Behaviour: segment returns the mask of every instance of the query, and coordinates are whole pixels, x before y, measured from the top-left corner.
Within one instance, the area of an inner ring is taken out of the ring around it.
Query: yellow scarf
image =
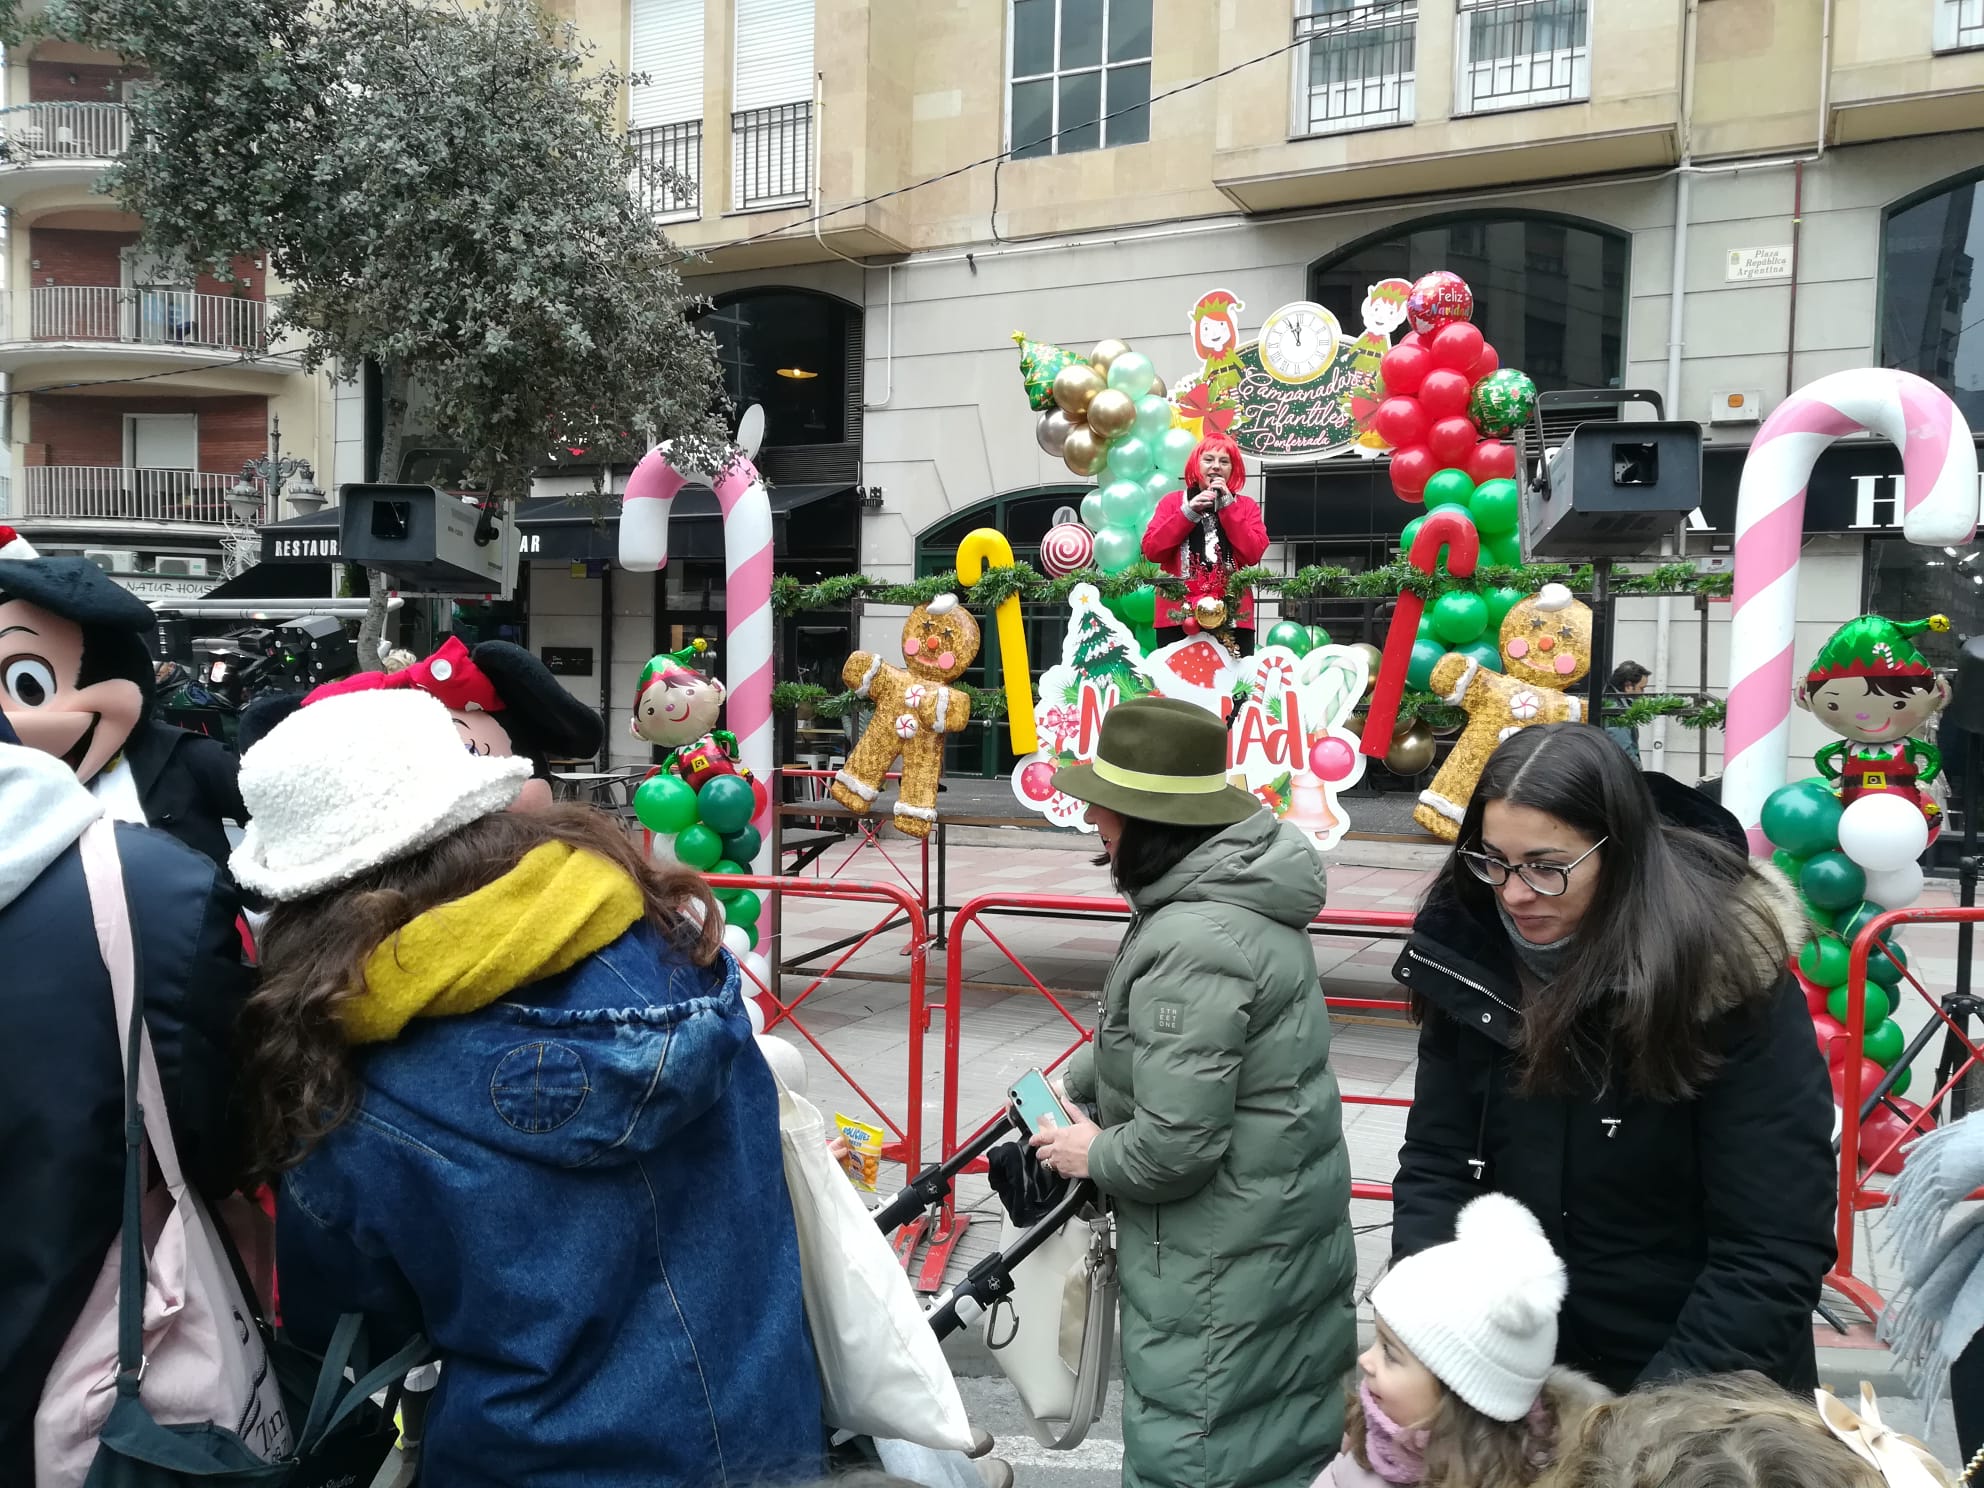
[[[644,915],[644,902],[640,887],[620,869],[597,856],[554,841],[533,849],[509,872],[478,891],[423,912],[377,948],[366,963],[363,989],[340,1009],[348,1039],[357,1045],[396,1038],[412,1018],[459,1015],[486,1007],[518,987],[563,972],[615,940]]]

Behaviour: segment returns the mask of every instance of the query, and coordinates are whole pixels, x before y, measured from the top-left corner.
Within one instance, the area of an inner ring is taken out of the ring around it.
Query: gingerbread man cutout
[[[928,837],[934,826],[946,736],[963,728],[971,716],[970,688],[950,685],[973,663],[980,646],[979,625],[954,594],[944,594],[912,610],[901,633],[906,670],[885,663],[879,655],[858,651],[849,657],[842,672],[845,683],[874,704],[874,714],[845,767],[837,772],[829,794],[842,805],[862,815],[870,810],[891,766],[900,755],[902,768],[893,824],[907,836]]]
[[[1430,690],[1449,704],[1465,709],[1470,720],[1429,788],[1421,792],[1413,820],[1448,843],[1457,840],[1460,824],[1486,761],[1501,741],[1524,726],[1584,720],[1584,701],[1566,692],[1587,675],[1591,657],[1592,612],[1563,586],[1554,582],[1510,609],[1499,630],[1500,652],[1505,670],[1501,675],[1464,656],[1449,654],[1434,667]]]

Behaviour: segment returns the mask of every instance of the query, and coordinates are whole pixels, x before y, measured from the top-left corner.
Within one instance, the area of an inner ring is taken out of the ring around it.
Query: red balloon
[[[1835,1050],[1845,1050],[1848,1040],[1848,1030],[1827,1012],[1819,1012],[1812,1015],[1817,1048],[1832,1062]]]
[[[1873,1059],[1861,1057],[1861,1074],[1860,1099],[1863,1103],[1885,1075],[1883,1068]],[[1829,1075],[1836,1104],[1843,1104],[1845,1097],[1845,1068],[1843,1059],[1829,1060]],[[1837,1046],[1843,1051],[1844,1044]]]
[[[1394,396],[1385,399],[1378,407],[1373,417],[1373,428],[1393,449],[1403,449],[1424,443],[1430,422],[1416,397]]]
[[[1481,331],[1469,322],[1464,320],[1445,323],[1433,335],[1429,344],[1431,355],[1436,366],[1467,372],[1480,356],[1486,344]]]
[[[1496,440],[1486,440],[1477,445],[1466,467],[1468,473],[1478,486],[1494,479],[1514,479],[1517,466],[1517,453],[1514,447]]]
[[[1883,1103],[1862,1125],[1860,1131],[1860,1152],[1863,1162],[1887,1154],[1898,1138],[1909,1142],[1935,1128],[1933,1118],[1925,1118],[1918,1122],[1914,1119],[1922,1116],[1923,1108],[1912,1101],[1890,1096],[1895,1106],[1905,1113],[1905,1117],[1898,1116]],[[1904,1153],[1898,1148],[1877,1164],[1877,1171],[1888,1175],[1900,1174],[1905,1163]]]
[[[1409,331],[1396,342],[1394,348],[1408,346],[1420,346],[1424,344],[1423,339],[1417,331]]]
[[[1420,502],[1427,480],[1441,467],[1427,448],[1423,444],[1394,450],[1390,464],[1390,477],[1395,493],[1408,502]]]
[[[763,782],[754,776],[749,782],[754,796],[753,821],[761,820],[768,810],[769,802],[768,792]]]
[[[1432,424],[1424,442],[1443,468],[1456,468],[1465,469],[1479,438],[1472,421],[1462,414],[1441,419]]]
[[[1480,354],[1466,371],[1470,383],[1477,383],[1500,368],[1499,358],[1494,348],[1484,343]]]
[[[1830,994],[1829,990],[1812,982],[1794,970],[1794,976],[1798,982],[1804,995],[1808,1013],[1815,1015],[1824,1013],[1829,1015],[1828,1007]]]
[[[1420,403],[1428,417],[1436,419],[1465,414],[1472,386],[1464,373],[1448,368],[1434,368],[1423,378],[1418,397]]]
[[[1386,394],[1410,396],[1416,393],[1426,373],[1434,365],[1427,347],[1415,342],[1395,347],[1384,355],[1380,363],[1380,374]]]

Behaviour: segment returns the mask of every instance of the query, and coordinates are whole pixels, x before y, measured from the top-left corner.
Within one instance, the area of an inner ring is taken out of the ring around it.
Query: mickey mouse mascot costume
[[[229,852],[224,821],[247,819],[237,784],[237,757],[217,740],[166,724],[153,716],[155,665],[146,640],[157,624],[152,608],[82,556],[43,557],[10,527],[0,525],[0,708],[23,743],[65,761],[114,819],[157,827],[225,868]]]

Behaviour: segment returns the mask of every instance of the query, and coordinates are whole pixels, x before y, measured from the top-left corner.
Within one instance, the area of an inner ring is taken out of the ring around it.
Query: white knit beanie
[[[1507,1422],[1519,1420],[1533,1407],[1556,1355],[1557,1314],[1568,1290],[1565,1270],[1533,1214],[1515,1199],[1492,1193],[1473,1200],[1460,1212],[1455,1240],[1401,1259],[1370,1293],[1373,1309],[1395,1336],[1447,1388],[1485,1416]]]
[[[507,808],[520,793],[533,768],[527,758],[478,755],[469,750],[444,704],[418,689],[379,689],[335,695],[293,712],[244,754],[240,768],[240,790],[251,819],[228,864],[238,883],[277,902],[309,897],[428,846],[475,820]]]

